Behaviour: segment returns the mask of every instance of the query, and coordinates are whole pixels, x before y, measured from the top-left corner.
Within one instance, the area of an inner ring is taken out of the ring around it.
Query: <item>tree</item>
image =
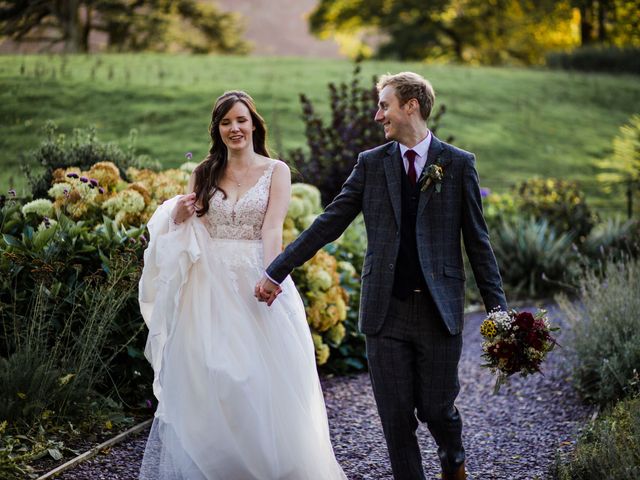
[[[615,46],[640,45],[640,0],[570,0],[571,5],[578,9],[580,18],[580,38],[582,46],[588,46],[596,43]]]
[[[237,15],[221,12],[212,5],[194,0],[0,0],[0,34],[18,41],[44,41],[54,44],[63,43],[65,52],[89,52],[89,36],[92,31],[101,31],[107,34],[109,48],[115,50],[166,50],[173,46],[199,52],[217,51],[228,53],[246,53],[249,45],[241,39],[241,27]]]
[[[419,60],[441,57],[461,62],[492,64],[511,63],[530,64],[541,63],[546,53],[553,50],[561,50],[592,42],[608,43],[620,46],[640,44],[639,0],[437,0],[426,2],[419,0],[321,0],[309,19],[311,31],[322,37],[338,34],[356,35],[367,28],[378,32],[377,56]],[[573,32],[579,27],[581,39]]]
[[[640,190],[640,115],[633,115],[630,119],[629,123],[620,127],[620,134],[613,139],[613,153],[612,157],[601,162],[599,166],[605,171],[597,175],[597,179],[602,182],[609,188],[614,185],[620,185],[625,187],[627,199],[627,209],[628,217],[631,218],[633,213],[633,198]]]

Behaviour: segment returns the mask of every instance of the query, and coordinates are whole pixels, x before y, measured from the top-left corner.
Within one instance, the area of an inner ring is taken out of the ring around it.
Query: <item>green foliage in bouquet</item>
[[[574,377],[577,388],[585,400],[603,406],[610,405],[623,398],[628,397],[640,392],[640,382],[638,378],[640,371],[640,293],[640,259],[631,259],[624,261],[608,260],[600,271],[588,270],[580,281],[580,294],[578,302],[571,301],[565,296],[558,297],[559,304],[572,326],[572,333],[570,346],[574,355]]]
[[[575,450],[569,457],[557,459],[554,469],[554,477],[558,480],[570,480],[574,479],[589,480],[609,479],[614,480],[635,480],[640,478],[640,397],[634,397],[623,401],[588,425],[579,438]]]

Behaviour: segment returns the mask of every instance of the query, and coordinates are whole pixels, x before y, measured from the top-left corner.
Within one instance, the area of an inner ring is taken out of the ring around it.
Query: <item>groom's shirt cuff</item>
[[[272,277],[270,277],[266,271],[265,269],[264,275],[272,282],[277,285],[280,285],[280,282],[275,281]]]

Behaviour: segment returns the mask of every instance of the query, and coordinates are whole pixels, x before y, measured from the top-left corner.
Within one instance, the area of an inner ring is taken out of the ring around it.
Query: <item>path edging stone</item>
[[[110,439],[96,446],[37,478],[37,480],[48,480],[61,473],[93,457],[102,450],[112,446],[122,441],[131,435],[139,432],[151,424],[154,418],[151,418],[134,426]]]

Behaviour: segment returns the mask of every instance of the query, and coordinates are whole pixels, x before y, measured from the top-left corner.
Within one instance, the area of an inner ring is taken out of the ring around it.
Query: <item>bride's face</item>
[[[224,143],[229,150],[234,150],[238,151],[247,148],[252,147],[253,143],[252,136],[255,129],[249,109],[243,102],[237,101],[222,119],[219,125],[219,133]]]

